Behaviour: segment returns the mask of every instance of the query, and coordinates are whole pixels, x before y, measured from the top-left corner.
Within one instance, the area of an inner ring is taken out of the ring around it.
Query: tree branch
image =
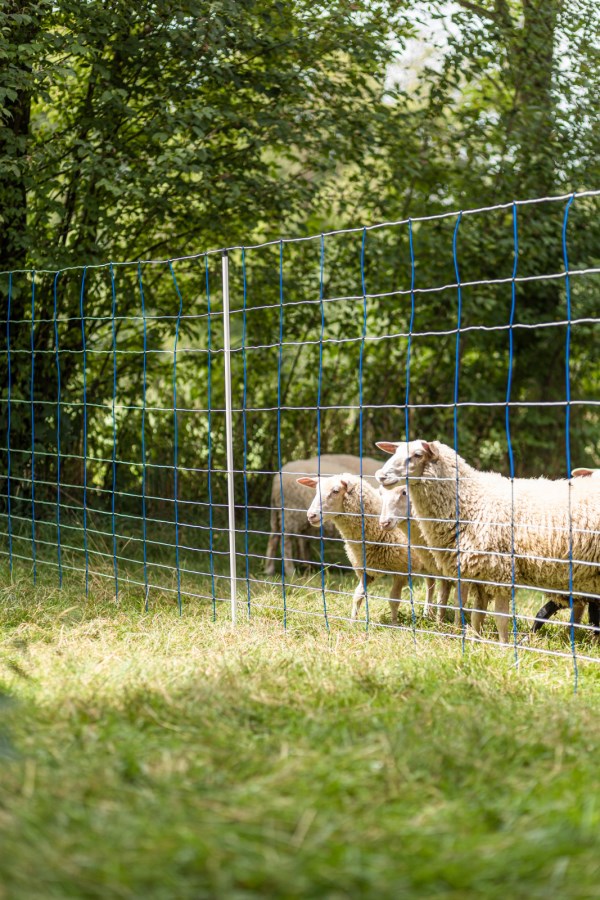
[[[512,29],[512,20],[505,0],[496,0],[494,9],[490,9],[468,0],[456,0],[458,5],[483,19],[488,19],[496,24],[500,24]]]
[[[486,18],[496,22],[499,20],[497,14],[494,10],[490,10],[475,3],[471,2],[471,0],[457,0],[458,5],[467,10],[484,19]]]

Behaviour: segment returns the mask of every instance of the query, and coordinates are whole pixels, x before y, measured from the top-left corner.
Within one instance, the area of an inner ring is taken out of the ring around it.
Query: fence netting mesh
[[[377,441],[442,441],[476,467],[514,477],[568,478],[573,468],[600,463],[600,404],[596,352],[599,315],[600,251],[594,236],[600,191],[579,194],[519,202],[233,248],[228,250],[229,296],[223,297],[223,252],[213,251],[179,259],[90,266],[59,271],[16,271],[0,275],[6,323],[3,353],[1,550],[7,569],[46,579],[80,578],[89,593],[96,579],[112,581],[116,600],[123,589],[138,591],[149,608],[160,593],[179,605],[203,604],[214,618],[231,615],[230,526],[235,528],[238,614],[269,616],[287,624],[320,620],[326,627],[350,618],[352,594],[361,575],[352,569],[341,536],[329,523],[316,528],[306,520],[311,488],[298,488],[297,477],[345,473],[355,460],[354,472],[371,478],[387,458],[375,445]],[[596,659],[593,615],[577,615],[578,601],[592,610],[595,595],[566,584],[555,590],[565,609],[532,637],[535,614],[553,597],[543,587],[511,579],[510,629],[514,650]],[[410,565],[395,627],[412,630],[415,639],[437,633],[465,642],[470,611],[451,598],[446,617],[427,605],[423,572]],[[386,582],[373,580],[358,616],[359,627],[391,627]],[[227,409],[225,383],[225,328],[230,333],[231,409]],[[488,615],[480,640],[496,643],[493,615]],[[227,459],[226,416],[233,428],[233,459]],[[235,517],[228,506],[227,479],[234,479]],[[360,538],[365,546],[371,542],[364,508]]]

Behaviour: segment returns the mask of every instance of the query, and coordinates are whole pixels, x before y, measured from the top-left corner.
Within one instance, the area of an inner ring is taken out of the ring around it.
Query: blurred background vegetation
[[[33,410],[37,517],[52,522],[56,515],[58,359],[60,370],[61,501],[74,514],[81,508],[84,462],[82,307],[85,317],[89,503],[107,528],[113,482],[113,426],[116,433],[116,509],[121,533],[141,514],[144,341],[141,288],[146,312],[146,402],[147,514],[162,523],[173,521],[173,352],[181,291],[183,311],[176,345],[181,521],[207,523],[207,502],[225,502],[221,266],[218,254],[172,263],[120,266],[86,270],[69,268],[104,263],[181,257],[220,247],[241,245],[596,188],[600,155],[600,11],[596,0],[472,0],[408,2],[168,0],[135,4],[121,0],[61,0],[26,3],[7,0],[0,11],[0,263],[0,292],[6,321],[10,291],[12,513],[31,516],[31,447]],[[362,393],[364,453],[373,453],[373,440],[404,438],[411,272],[408,227],[401,224],[367,232],[364,251],[365,304],[361,268],[362,231],[303,242],[231,252],[236,467],[256,473],[236,479],[237,502],[248,500],[259,528],[267,529],[271,475],[278,467],[278,425],[282,460],[316,454],[322,295],[323,309],[321,451],[359,452],[359,341],[366,316]],[[504,403],[509,372],[509,332],[510,282],[464,288],[460,348],[459,449],[474,464],[508,470]],[[564,325],[515,330],[511,398],[526,404],[510,411],[517,474],[565,474],[565,329]],[[410,362],[410,435],[452,442],[457,296],[454,288],[416,294]],[[567,310],[564,278],[538,279],[563,271],[563,202],[520,207],[518,276],[535,276],[516,287],[516,324],[563,323]],[[576,323],[571,331],[571,399],[571,426],[572,463],[600,465],[598,364],[593,323]],[[511,208],[462,217],[456,244],[462,281],[510,279],[513,269],[513,222]],[[452,249],[454,217],[413,224],[416,289],[438,288],[456,281]],[[574,270],[600,267],[598,199],[581,197],[571,207],[568,231],[569,266]],[[598,274],[572,277],[572,317],[588,320],[598,315]],[[1,353],[0,433],[7,434],[8,354]],[[183,536],[193,544],[208,541],[205,531]],[[3,439],[3,485],[6,494],[7,454]],[[224,524],[217,504],[213,525]]]

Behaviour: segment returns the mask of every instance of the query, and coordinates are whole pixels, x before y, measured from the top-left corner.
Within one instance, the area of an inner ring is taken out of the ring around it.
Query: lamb
[[[317,539],[313,536],[306,517],[306,512],[313,498],[312,492],[304,486],[297,483],[297,477],[314,473],[330,475],[345,471],[355,474],[361,474],[361,461],[359,457],[351,455],[324,454],[319,457],[290,461],[283,466],[280,473],[275,474],[272,481],[271,498],[270,534],[267,546],[265,571],[272,576],[275,572],[275,561],[279,552],[282,536],[282,507],[284,508],[283,523],[283,548],[285,576],[290,579],[293,575],[296,562],[310,563],[309,543]],[[371,483],[376,487],[374,475],[381,463],[369,457],[362,457],[362,474],[370,478]],[[325,522],[323,532],[325,538],[336,538],[337,533],[331,522]],[[281,495],[281,479],[283,483],[283,502]]]
[[[378,442],[378,447],[393,455],[377,474],[378,481],[386,487],[392,487],[408,476],[411,480],[411,499],[427,543],[431,547],[441,571],[448,577],[458,577],[460,563],[462,607],[466,606],[471,581],[493,582],[480,587],[480,610],[473,618],[473,627],[479,631],[489,596],[494,596],[499,639],[505,643],[508,638],[508,619],[514,563],[514,584],[544,588],[564,594],[569,592],[569,573],[572,568],[573,591],[600,595],[600,479],[581,480],[509,479],[497,473],[479,471],[469,465],[449,447],[441,443],[417,440],[409,443]],[[460,527],[457,535],[457,492]]]
[[[399,486],[389,490],[379,486],[382,508],[379,522],[381,527],[385,530],[400,528],[408,541],[409,536],[411,545],[416,548],[424,567],[418,573],[426,575],[427,592],[424,613],[427,615],[433,605],[435,577],[440,578],[441,574],[433,554],[425,545],[425,541],[419,524],[410,508],[410,501],[407,488]],[[443,621],[450,593],[452,582],[441,577],[438,611],[438,621]],[[460,625],[460,609],[455,608],[455,625]],[[409,514],[410,516],[410,536],[409,533]]]
[[[393,579],[389,602],[391,610],[392,624],[397,624],[399,604],[402,588],[408,585],[409,561],[409,549],[403,533],[399,528],[386,530],[381,528],[378,521],[381,511],[380,495],[366,480],[350,473],[344,473],[336,476],[319,478],[306,477],[298,479],[299,483],[317,491],[307,513],[307,519],[314,528],[319,528],[322,522],[332,520],[342,536],[347,556],[358,578],[358,584],[354,592],[351,617],[355,620],[365,595],[366,586],[386,573],[393,574]],[[422,563],[421,558],[417,552],[411,550],[411,566],[420,567]],[[363,547],[363,520],[365,542]]]

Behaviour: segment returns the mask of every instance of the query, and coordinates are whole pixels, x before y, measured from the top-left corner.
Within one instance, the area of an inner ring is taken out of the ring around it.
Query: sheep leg
[[[284,570],[286,578],[292,578],[295,572],[294,553],[295,540],[289,535],[285,534],[283,543],[284,563]]]
[[[489,601],[489,597],[486,592],[479,587],[475,586],[472,586],[472,591],[475,596],[475,602],[474,607],[471,613],[471,625],[474,631],[480,636]]]
[[[589,624],[594,627],[594,637],[597,638],[600,636],[600,603],[591,599],[588,603],[588,616]]]
[[[269,537],[266,552],[265,572],[270,575],[275,575],[275,560],[278,554],[278,548],[281,536],[279,532],[272,532]]]
[[[509,617],[508,615],[510,607],[511,594],[501,590],[496,596],[495,607],[496,626],[497,626],[499,641],[504,644],[508,643],[509,623]]]
[[[451,590],[451,582],[446,579],[440,579],[440,587],[438,599],[438,605],[437,618],[439,623],[444,623],[446,611]]]
[[[402,589],[408,584],[408,579],[402,575],[394,575],[392,581],[389,603],[391,611],[391,617],[392,625],[397,625],[398,619],[398,610],[399,608]],[[393,598],[398,598],[397,600]]]
[[[435,615],[435,579],[430,576],[426,576],[425,580],[426,584],[426,598],[423,610],[424,617],[425,616]]]
[[[531,630],[534,635],[545,623],[551,617],[561,608],[559,604],[553,600],[551,598],[536,614]]]
[[[357,619],[359,610],[366,593],[365,584],[365,574],[360,570],[354,570],[359,580],[359,581],[354,592],[352,606],[351,617],[352,621]],[[373,576],[366,574],[366,585],[370,584],[373,580]]]
[[[298,553],[298,557],[301,562],[306,566],[307,566],[311,563],[311,559],[309,549],[309,539],[303,536],[297,538]]]
[[[573,612],[572,614],[573,618],[572,620],[574,625],[579,625],[582,621],[587,602],[583,600],[573,598]]]
[[[466,610],[470,587],[470,583],[462,581],[456,583],[456,599],[457,601],[454,618],[454,624],[458,627],[462,627],[461,606],[464,614]],[[459,597],[459,589],[460,591],[460,600]]]
[[[278,557],[281,537],[280,526],[281,528],[280,513],[278,499],[272,492],[271,497],[270,532],[266,552],[265,572],[270,575],[275,575],[275,559]]]
[[[562,599],[563,603],[558,602],[553,599],[549,599],[547,603],[539,610],[535,617],[535,620],[532,626],[532,633],[536,633],[558,610],[569,606],[569,600],[567,595],[563,596],[559,597]],[[586,602],[581,600],[573,600],[573,624],[580,624],[582,620]]]
[[[579,599],[573,598],[573,624],[579,624],[582,622],[583,616],[586,606],[586,601]],[[570,611],[570,604],[569,597],[567,594],[565,597],[566,604],[566,608]]]

